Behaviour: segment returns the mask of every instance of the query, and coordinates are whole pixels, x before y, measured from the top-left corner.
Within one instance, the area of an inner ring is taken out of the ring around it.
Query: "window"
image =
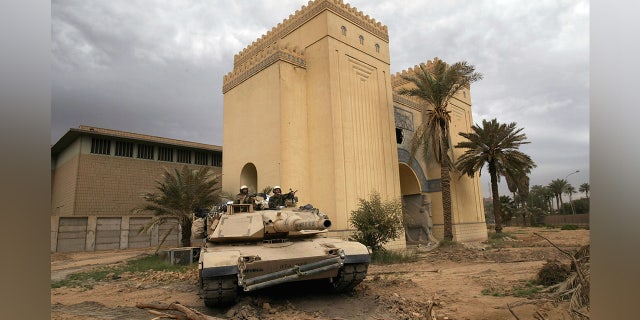
[[[212,155],[212,166],[218,167],[222,167],[222,154],[220,153],[215,153],[213,154]]]
[[[200,152],[196,151],[194,153],[194,163],[198,165],[207,165],[208,163],[208,154],[204,152]]]
[[[364,37],[361,35],[359,36],[360,44],[364,44]]]
[[[158,160],[163,161],[173,162],[173,148],[165,147],[158,147]]]
[[[377,42],[375,45],[375,49],[377,53],[378,52],[379,54],[380,50],[380,46]]]
[[[191,150],[179,149],[177,151],[177,162],[184,163],[191,163]]]
[[[92,138],[91,149],[91,153],[96,154],[104,154],[109,155],[110,153],[110,141],[106,139],[94,138]]]
[[[141,159],[154,159],[154,146],[150,145],[140,144],[138,144],[138,148],[137,157]]]
[[[347,28],[343,25],[341,28],[342,35],[346,36],[347,32]]]
[[[400,128],[396,127],[396,140],[397,144],[402,144],[402,143],[404,140],[404,135],[402,129],[403,128]]]
[[[116,141],[115,150],[115,156],[128,157],[133,157],[133,142]]]

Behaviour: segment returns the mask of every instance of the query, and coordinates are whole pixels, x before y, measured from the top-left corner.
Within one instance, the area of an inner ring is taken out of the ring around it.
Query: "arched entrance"
[[[411,161],[412,165],[409,165],[409,153],[405,150],[399,148],[399,174],[403,208],[405,235],[407,244],[425,244],[434,239],[431,232],[433,225],[431,215],[430,201],[428,199],[426,194],[427,180],[422,169],[418,164],[416,158]]]
[[[241,171],[240,178],[240,184],[245,185],[249,187],[249,193],[257,193],[257,171],[255,165],[252,163],[246,163]]]

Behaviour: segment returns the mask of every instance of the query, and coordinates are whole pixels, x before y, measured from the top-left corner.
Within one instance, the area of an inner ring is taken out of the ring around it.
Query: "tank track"
[[[331,292],[346,292],[350,291],[361,282],[363,281],[366,276],[368,268],[368,264],[363,263],[361,264],[345,264],[339,271],[338,275],[334,278],[331,279],[330,288]]]
[[[238,292],[237,275],[230,275],[211,278],[205,278],[201,280],[203,292],[204,303],[206,306],[211,308],[223,306],[235,303]]]

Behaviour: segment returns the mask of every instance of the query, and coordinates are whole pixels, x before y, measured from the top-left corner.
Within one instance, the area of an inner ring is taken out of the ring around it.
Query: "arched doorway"
[[[422,169],[418,164],[416,158],[409,162],[409,153],[405,150],[399,148],[399,171],[400,185],[402,198],[406,244],[424,244],[435,240],[432,235],[432,228],[433,226],[431,214],[430,202],[426,194],[427,180]],[[411,161],[411,165],[407,164]]]
[[[244,165],[241,171],[240,178],[240,184],[245,185],[249,187],[249,193],[257,193],[257,169],[253,163],[248,163]]]

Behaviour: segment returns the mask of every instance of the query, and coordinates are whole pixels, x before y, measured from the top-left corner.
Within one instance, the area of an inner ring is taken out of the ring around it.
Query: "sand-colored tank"
[[[370,250],[361,243],[326,237],[331,222],[326,215],[309,205],[300,208],[290,207],[283,207],[273,210],[253,210],[252,206],[245,212],[240,212],[240,205],[231,205],[226,212],[210,215],[207,237],[199,257],[200,284],[203,291],[205,306],[216,307],[234,303],[240,291],[252,291],[288,282],[318,279],[326,279],[327,289],[338,293],[351,290],[365,278],[368,266],[371,260]]]

